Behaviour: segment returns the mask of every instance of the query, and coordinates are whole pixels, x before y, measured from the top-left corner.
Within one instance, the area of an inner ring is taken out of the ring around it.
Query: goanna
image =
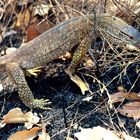
[[[51,61],[57,58],[68,51],[76,45],[79,45],[77,49],[74,54],[72,61],[68,69],[73,73],[74,73],[77,66],[82,58],[88,50],[91,44],[95,39],[95,27],[97,30],[97,36],[101,31],[105,36],[105,37],[114,43],[130,44],[135,45],[140,45],[140,33],[135,29],[120,19],[116,17],[106,14],[102,14],[95,20],[94,15],[90,15],[75,17],[61,23],[49,30],[43,33],[42,34],[26,44],[25,46],[22,46],[16,51],[11,54],[0,57],[0,66],[1,70],[5,69],[8,76],[8,80],[0,83],[4,90],[8,89],[6,88],[17,86],[19,96],[23,103],[31,109],[37,108],[46,109],[46,106],[49,100],[45,99],[35,99],[25,79],[24,70],[31,69],[37,67],[42,66]]]

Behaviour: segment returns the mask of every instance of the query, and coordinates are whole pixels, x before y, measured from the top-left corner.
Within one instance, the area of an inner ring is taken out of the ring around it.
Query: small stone
[[[15,48],[13,47],[11,48],[7,48],[6,53],[6,54],[10,54],[18,49]]]
[[[0,92],[4,91],[3,90],[3,87],[1,83],[0,85]]]

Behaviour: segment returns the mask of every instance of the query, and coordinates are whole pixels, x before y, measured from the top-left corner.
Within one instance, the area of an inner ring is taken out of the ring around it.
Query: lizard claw
[[[34,108],[44,109],[42,110],[51,109],[48,107],[44,107],[47,105],[51,104],[51,102],[47,99],[34,99],[33,105],[33,109]]]

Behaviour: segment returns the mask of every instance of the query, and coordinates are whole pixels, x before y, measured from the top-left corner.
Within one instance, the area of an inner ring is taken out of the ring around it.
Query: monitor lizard
[[[119,18],[112,16],[108,14],[102,14],[95,20],[94,15],[89,15],[82,16],[74,17],[61,23],[49,30],[43,33],[23,46],[22,46],[11,54],[0,57],[0,65],[1,71],[6,72],[8,76],[8,81],[2,82],[0,86],[2,86],[4,91],[7,88],[12,88],[17,87],[19,96],[22,101],[25,105],[31,109],[38,108],[42,109],[46,109],[46,106],[49,100],[45,99],[35,99],[25,79],[24,69],[26,70],[45,65],[47,63],[57,58],[68,51],[72,49],[75,45],[79,45],[73,56],[72,61],[68,69],[72,73],[74,73],[82,57],[84,56],[91,44],[91,42],[95,40],[95,32],[94,28],[98,29],[97,30],[97,36],[101,32],[111,41],[114,43],[129,44],[140,46],[140,33],[136,29],[129,25]]]

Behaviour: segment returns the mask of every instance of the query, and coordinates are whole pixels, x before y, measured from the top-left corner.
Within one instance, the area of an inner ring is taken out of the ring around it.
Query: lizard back
[[[57,58],[68,51],[73,47],[81,42],[87,34],[88,35],[93,29],[93,16],[89,16],[88,19],[87,19],[83,17],[82,18],[76,17],[73,18],[64,22],[65,23],[60,24],[53,28],[43,33],[39,36],[28,43],[26,44],[28,45],[23,46],[17,50],[16,55],[17,59],[18,57],[18,62],[23,69],[26,68],[31,68],[43,65]]]
[[[93,23],[97,22],[97,24],[98,30],[102,32],[105,36],[108,39],[114,43],[130,44],[134,45],[135,44],[140,43],[140,34],[136,29],[131,26],[130,26],[125,22],[118,18],[107,14],[101,14],[99,18],[98,16],[96,22],[93,14],[90,15],[82,16],[78,17],[74,17],[59,24],[51,29],[47,31],[46,31],[23,46],[21,47],[16,51],[11,54],[0,58],[0,64],[11,63],[9,62],[14,62],[18,63],[21,68],[24,69],[28,69],[44,65],[48,62],[57,58],[61,55],[68,51],[73,47],[81,42],[85,37],[86,36],[90,34],[90,32],[93,32],[94,28],[96,28]],[[94,34],[92,34],[92,35],[94,39]]]

